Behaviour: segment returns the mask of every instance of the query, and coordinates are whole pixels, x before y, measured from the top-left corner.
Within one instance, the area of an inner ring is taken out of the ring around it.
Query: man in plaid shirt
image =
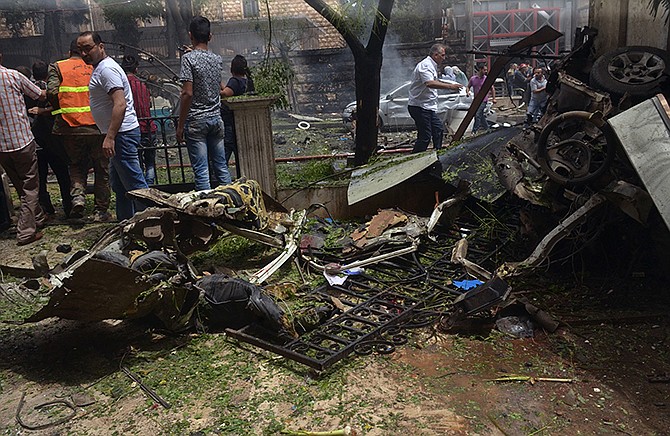
[[[37,230],[44,224],[46,217],[38,203],[39,189],[38,167],[36,152],[36,144],[32,133],[23,95],[42,101],[46,99],[46,93],[22,74],[15,70],[8,69],[0,65],[0,93],[3,97],[0,101],[0,163],[8,175],[20,198],[20,207],[17,225],[17,245],[24,245],[29,244],[42,238],[42,233]],[[0,53],[0,63],[3,57]]]

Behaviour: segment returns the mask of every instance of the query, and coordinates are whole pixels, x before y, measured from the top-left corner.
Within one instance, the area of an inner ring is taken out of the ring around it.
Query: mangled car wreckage
[[[382,209],[362,225],[309,216],[323,205],[296,212],[283,210],[265,199],[256,181],[244,180],[208,191],[170,194],[153,189],[135,190],[129,194],[154,206],[107,231],[89,250],[78,252],[47,273],[52,287],[48,302],[25,321],[32,322],[54,316],[87,321],[155,316],[169,329],[177,331],[193,327],[224,329],[229,335],[317,369],[326,368],[351,353],[388,353],[407,340],[407,330],[436,323],[448,330],[462,319],[506,302],[511,291],[507,278],[523,273],[547,260],[553,248],[584,225],[579,241],[582,245],[596,238],[607,219],[601,216],[596,224],[588,222],[598,211],[615,216],[620,223],[623,214],[649,227],[670,225],[670,199],[664,185],[669,166],[663,165],[670,150],[670,108],[667,103],[669,62],[668,53],[643,47],[620,49],[594,61],[592,57],[593,30],[584,29],[576,49],[553,67],[550,82],[551,94],[546,112],[537,124],[478,136],[443,153],[428,152],[379,162],[353,173],[349,195],[351,204],[406,180],[429,179],[442,199],[429,218],[394,209]],[[207,250],[228,234],[239,235],[277,249],[278,254],[268,265],[242,278],[219,274],[203,275],[194,269],[187,256],[197,251]],[[291,259],[301,274],[319,273],[327,282],[315,288],[300,289],[309,303],[289,309],[279,293],[263,286],[271,275]],[[516,55],[561,34],[552,29],[544,29],[511,47],[493,67],[490,76]],[[552,331],[558,324],[536,307],[524,301],[525,309],[537,324]],[[467,165],[468,159],[482,158],[478,164]]]

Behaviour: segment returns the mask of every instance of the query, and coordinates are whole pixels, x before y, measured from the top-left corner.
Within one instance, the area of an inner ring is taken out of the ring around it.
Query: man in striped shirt
[[[0,163],[8,175],[20,198],[20,207],[17,225],[17,245],[26,245],[42,238],[42,233],[37,230],[45,223],[46,216],[39,205],[39,187],[38,166],[36,152],[36,144],[32,133],[24,99],[24,95],[36,100],[42,101],[46,99],[46,93],[22,74],[15,70],[8,69],[0,65],[0,126]],[[0,53],[0,64],[3,57]]]

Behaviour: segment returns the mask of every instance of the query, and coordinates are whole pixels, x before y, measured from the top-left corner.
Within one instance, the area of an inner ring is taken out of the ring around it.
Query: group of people
[[[468,79],[464,72],[457,66],[448,66],[444,67],[442,75],[442,79],[444,79],[456,82],[464,86],[466,86],[468,82]]]
[[[46,187],[48,167],[52,168],[60,187],[64,212],[68,218],[80,218],[84,217],[86,187],[89,168],[93,167],[95,176],[94,191],[94,221],[108,221],[112,219],[108,210],[111,198],[110,184],[116,195],[116,215],[119,220],[127,219],[145,206],[126,197],[126,191],[148,187],[139,161],[138,152],[140,130],[129,81],[121,66],[106,54],[104,44],[96,32],[83,32],[71,44],[68,58],[48,66],[43,62],[35,63],[32,72],[35,82],[30,80],[30,70],[25,74],[0,66],[0,90],[5,97],[0,102],[1,119],[0,128],[0,163],[8,175],[19,195],[20,203],[17,225],[17,245],[25,245],[43,238],[40,230],[55,211]],[[35,118],[31,123],[29,114]]]
[[[439,89],[461,90],[464,86],[468,96],[478,94],[487,78],[488,68],[485,64],[478,66],[475,74],[467,81],[464,74],[455,66],[441,67],[445,60],[447,47],[443,44],[437,43],[431,46],[428,56],[419,62],[413,70],[409,91],[408,110],[417,127],[417,137],[412,152],[421,152],[426,150],[431,141],[435,150],[441,149],[444,132],[442,122],[437,114]],[[546,107],[548,96],[546,89],[547,83],[544,70],[536,67],[534,74],[529,75],[530,67],[524,63],[519,66],[512,64],[506,75],[509,95],[514,95],[514,91],[519,88],[524,90],[524,94],[529,95],[526,123],[531,124],[540,118]],[[473,134],[479,131],[485,131],[489,128],[485,113],[489,99],[496,104],[495,87],[491,86],[477,110],[474,117]],[[439,80],[446,79],[450,82]]]
[[[511,97],[520,93],[523,97],[522,103],[527,104],[526,119],[526,124],[531,124],[539,119],[544,112],[548,97],[546,90],[547,82],[545,70],[539,66],[533,70],[528,64],[523,63],[519,65],[512,63],[506,74],[506,80],[508,91],[508,95]]]
[[[211,25],[207,18],[199,16],[190,21],[189,32],[192,45],[181,58],[180,80],[182,81],[182,90],[180,98],[180,112],[176,132],[178,142],[185,142],[194,174],[195,190],[204,190],[211,189],[210,174],[219,185],[231,184],[231,177],[228,165],[230,157],[234,152],[239,162],[233,113],[221,101],[221,97],[230,97],[254,92],[254,86],[246,59],[240,55],[235,56],[231,62],[231,77],[226,84],[222,81],[223,61],[221,57],[208,49],[208,44],[211,38]]]
[[[87,177],[91,166],[94,172],[94,221],[111,221],[109,210],[112,189],[116,197],[116,219],[122,222],[147,206],[125,195],[128,191],[145,188],[155,182],[155,138],[157,126],[150,118],[150,94],[145,84],[135,75],[139,62],[135,55],[125,55],[121,65],[106,53],[105,45],[98,33],[88,31],[80,34],[71,44],[68,58],[49,65],[37,61],[31,70],[24,73],[4,67],[0,56],[0,149],[0,164],[8,175],[20,198],[17,226],[17,245],[25,245],[43,238],[41,229],[55,211],[46,186],[49,165],[58,180],[65,217],[81,218],[85,215]],[[231,66],[232,78],[224,85],[222,58],[207,49],[211,34],[209,21],[203,17],[195,17],[188,26],[193,49],[183,55],[180,76],[182,87],[180,112],[177,127],[177,141],[186,143],[194,174],[196,190],[210,189],[210,172],[218,184],[232,183],[227,161],[236,150],[236,136],[231,112],[221,107],[221,97],[239,95],[254,90],[246,60],[236,55]]]
[[[425,151],[432,140],[434,150],[440,150],[444,135],[443,123],[437,114],[438,104],[438,89],[446,89],[458,91],[465,87],[468,95],[478,93],[487,77],[488,70],[485,65],[480,66],[477,72],[468,81],[458,67],[445,67],[443,71],[441,67],[445,60],[447,47],[443,44],[437,43],[431,46],[428,56],[418,63],[413,71],[409,90],[408,111],[415,123],[417,130],[417,137],[412,152],[415,153]],[[484,112],[490,96],[493,103],[495,103],[495,88],[491,88],[478,108],[475,117],[473,132],[489,129]],[[450,80],[450,83],[440,80],[441,78]]]

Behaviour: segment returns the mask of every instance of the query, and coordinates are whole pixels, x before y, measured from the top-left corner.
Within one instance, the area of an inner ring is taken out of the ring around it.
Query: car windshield
[[[409,84],[411,82],[407,82],[401,85],[396,84],[395,86],[381,88],[386,90],[387,91],[383,91],[379,94],[383,97],[393,94],[398,95],[399,91],[408,94],[408,90]]]

